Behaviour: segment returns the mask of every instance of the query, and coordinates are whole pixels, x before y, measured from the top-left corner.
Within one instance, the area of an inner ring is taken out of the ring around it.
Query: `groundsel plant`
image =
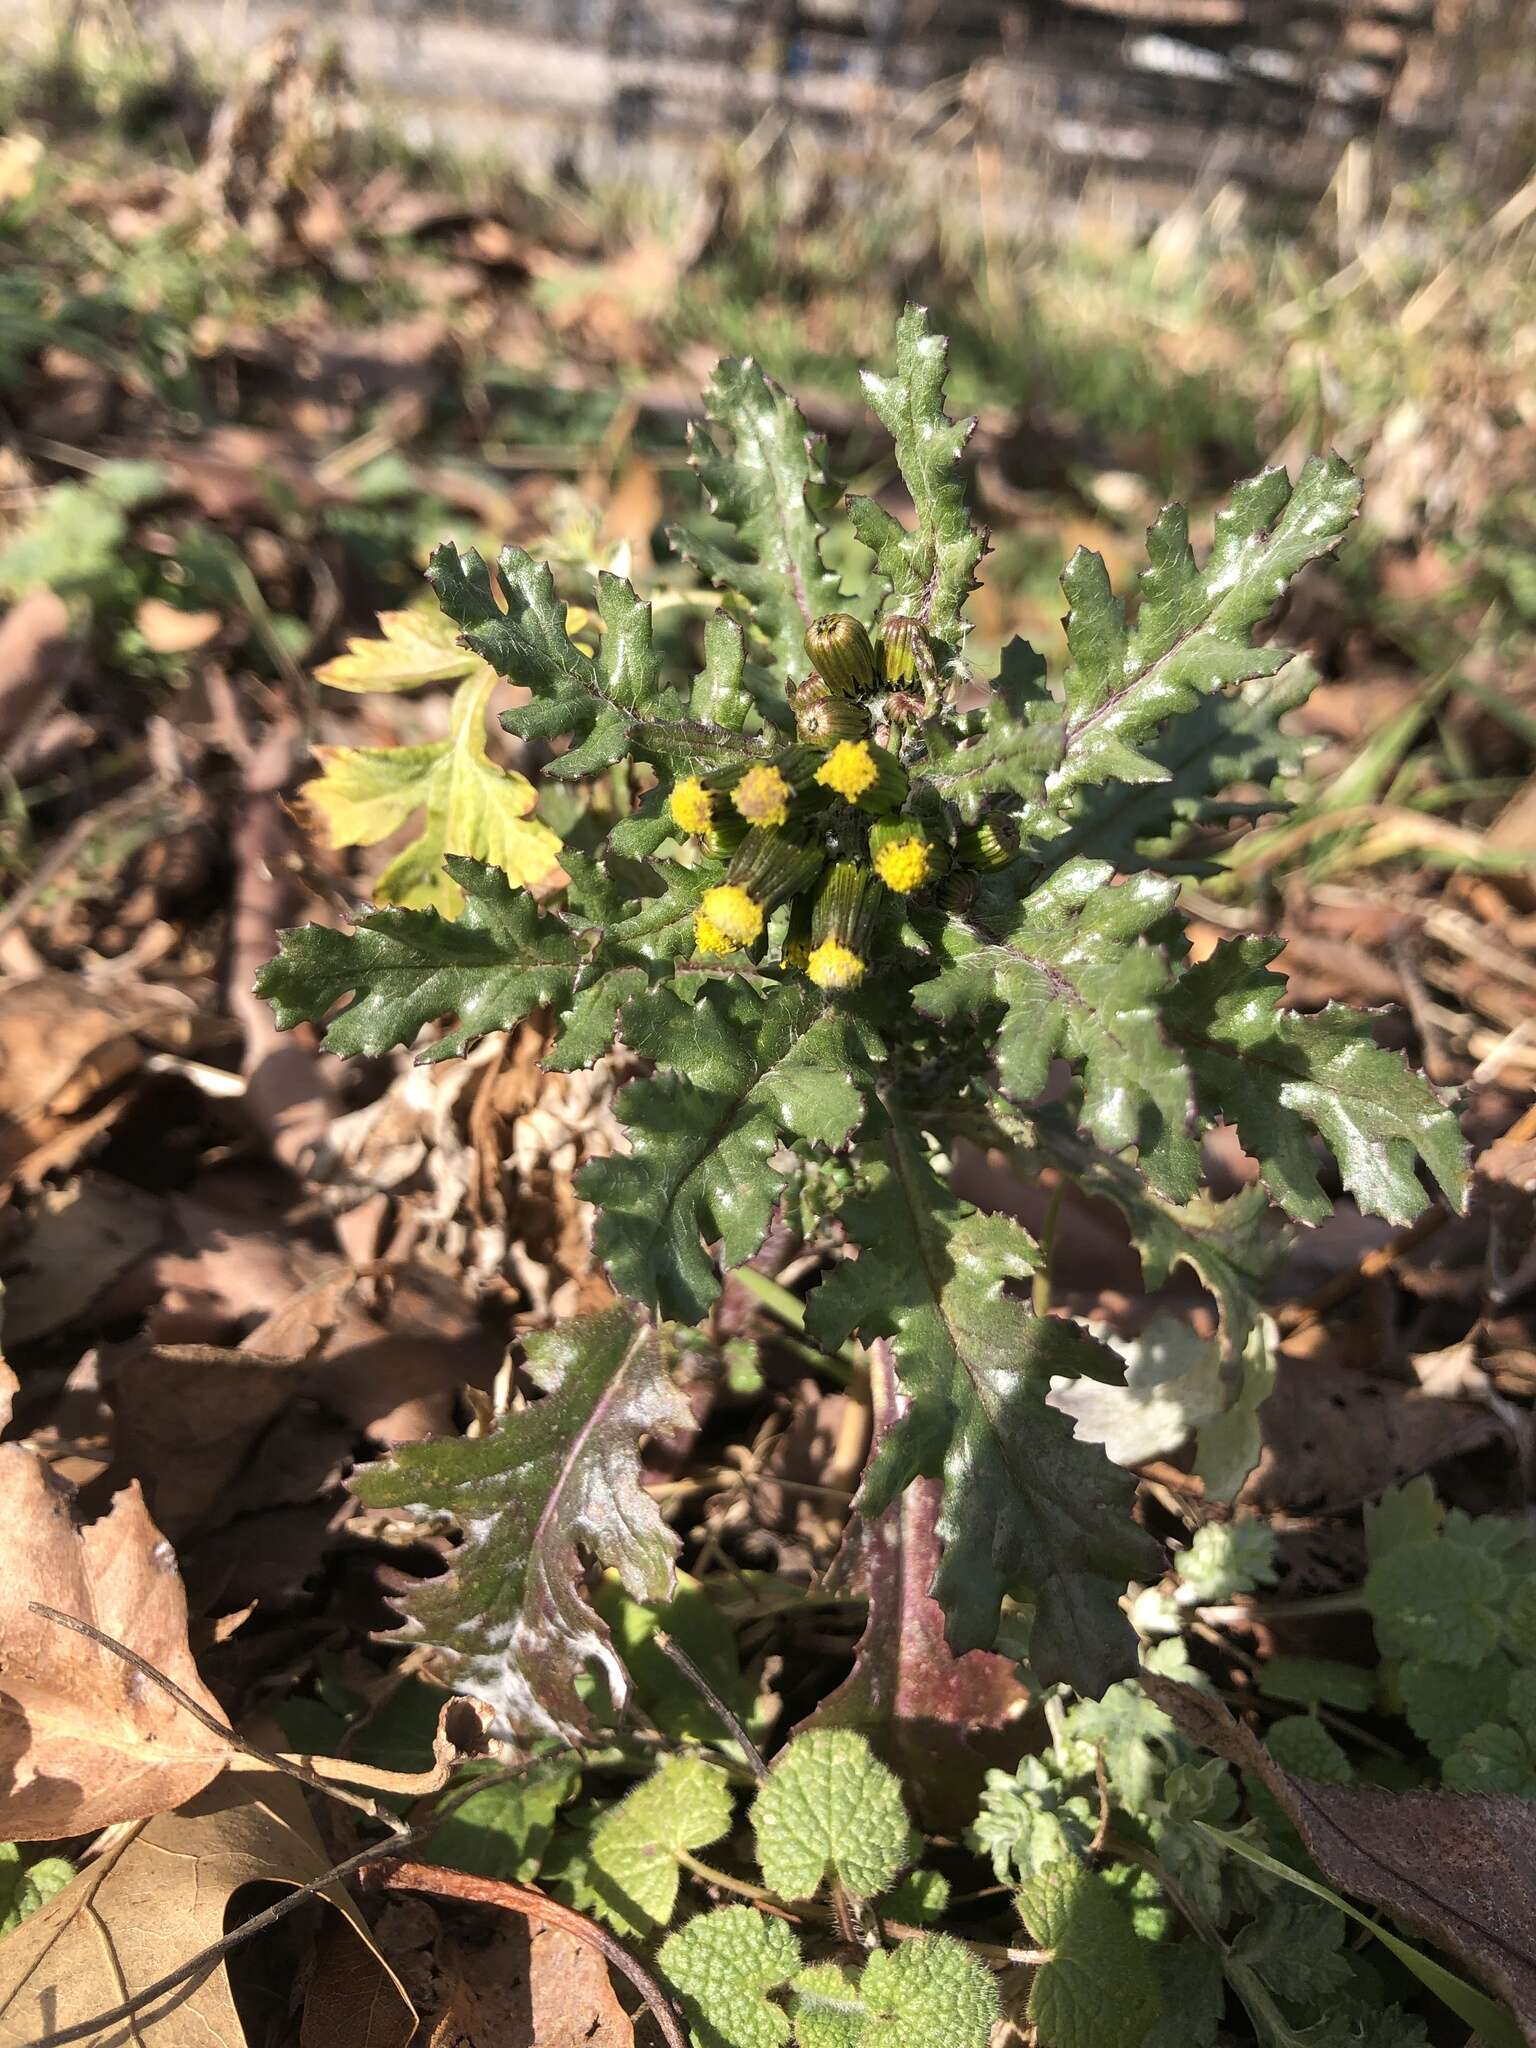
[[[586,1587],[592,1567],[612,1569],[635,1600],[667,1596],[678,1542],[642,1483],[641,1441],[689,1420],[678,1386],[723,1283],[815,1182],[827,1256],[804,1313],[816,1345],[888,1342],[901,1393],[856,1502],[876,1516],[922,1474],[942,1480],[937,1596],[954,1650],[1025,1644],[1034,1677],[1094,1698],[1136,1666],[1126,1586],[1160,1576],[1159,1549],[1133,1519],[1125,1409],[1152,1390],[1215,1497],[1230,1496],[1252,1462],[1271,1363],[1259,1291],[1280,1236],[1271,1212],[1316,1224],[1340,1183],[1363,1209],[1404,1225],[1428,1202],[1420,1168],[1459,1204],[1464,1150],[1448,1107],[1351,1009],[1286,1010],[1271,939],[1235,937],[1194,961],[1177,908],[1183,882],[1212,874],[1248,818],[1279,810],[1300,750],[1281,724],[1314,676],[1262,630],[1296,573],[1337,546],[1357,511],[1359,483],[1335,456],[1239,485],[1200,559],[1176,506],[1153,523],[1134,605],[1115,594],[1099,556],[1080,549],[1065,570],[1067,662],[1054,684],[1031,648],[1015,640],[988,686],[966,662],[966,607],[986,545],[966,506],[959,466],[972,425],[945,413],[946,345],[914,307],[899,322],[894,373],[865,375],[865,393],[892,441],[911,512],[839,494],[795,404],[751,360],[721,365],[691,447],[707,508],[675,541],[721,601],[704,628],[696,676],[663,673],[647,604],[623,579],[599,577],[595,655],[574,643],[549,569],[509,546],[497,566],[442,546],[427,574],[462,646],[529,696],[503,719],[570,792],[626,790],[627,813],[563,857],[564,886],[538,901],[497,867],[449,859],[463,911],[381,906],[346,930],[290,931],[259,982],[283,1026],[324,1022],[327,1048],[348,1055],[417,1044],[436,1062],[540,1009],[553,1018],[548,1066],[577,1069],[621,1044],[647,1068],[618,1097],[630,1149],[582,1171],[617,1305],[527,1341],[532,1398],[478,1438],[412,1445],[356,1480],[364,1499],[451,1520],[463,1534],[452,1572],[410,1598],[416,1635],[450,1652],[455,1679],[522,1733],[577,1737],[592,1728],[593,1667],[622,1708],[627,1675]],[[1220,1334],[1173,1367],[1138,1365],[1050,1303],[1049,1243],[961,1198],[950,1165],[965,1142],[1002,1153],[1018,1174],[1117,1204],[1154,1290],[1182,1261],[1214,1298]],[[1230,1124],[1260,1176],[1235,1199],[1215,1200],[1202,1184],[1201,1135]]]

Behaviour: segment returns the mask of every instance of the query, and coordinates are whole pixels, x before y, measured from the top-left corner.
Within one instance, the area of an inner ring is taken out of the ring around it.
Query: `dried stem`
[[[759,1784],[767,1777],[767,1764],[761,1752],[738,1717],[722,1699],[688,1653],[668,1631],[658,1628],[653,1635],[654,1643],[696,1689],[741,1749]]]

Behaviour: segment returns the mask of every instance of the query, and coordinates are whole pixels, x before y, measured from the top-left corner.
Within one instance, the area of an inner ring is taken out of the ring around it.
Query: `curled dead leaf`
[[[1536,2043],[1536,1806],[1514,1796],[1456,1795],[1434,1789],[1396,1793],[1372,1786],[1340,1786],[1299,1778],[1282,1770],[1252,1733],[1215,1696],[1145,1672],[1142,1685],[1191,1740],[1262,1780],[1287,1813],[1323,1875],[1341,1891],[1372,1903],[1458,1958],[1509,2004],[1527,2040]]]
[[[83,1528],[75,1521],[71,1493],[33,1452],[20,1445],[0,1445],[0,1526],[7,1531],[7,1568],[0,1589],[0,1839],[45,1840],[87,1833],[177,1807],[209,1784],[231,1755],[228,1746],[124,1662],[91,1641],[30,1611],[36,1600],[94,1625],[136,1651],[222,1721],[220,1706],[202,1685],[188,1645],[185,1597],[174,1553],[149,1517],[136,1483],[114,1497],[110,1513]]]

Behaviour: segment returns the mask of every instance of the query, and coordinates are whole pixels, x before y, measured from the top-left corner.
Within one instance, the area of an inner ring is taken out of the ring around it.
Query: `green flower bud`
[[[771,827],[751,829],[733,856],[727,874],[728,882],[750,894],[765,910],[806,888],[824,866],[824,852]]]
[[[1007,866],[1019,851],[1020,835],[1016,823],[1004,814],[992,814],[983,817],[973,824],[961,826],[956,837],[956,861],[961,866],[985,872],[995,871]]]
[[[886,617],[879,623],[881,679],[888,688],[903,688],[910,684],[929,663],[927,643],[921,627],[912,618],[893,614]]]
[[[969,910],[976,898],[979,887],[977,876],[972,872],[954,869],[946,876],[939,890],[939,900],[943,909],[954,914],[962,915]]]
[[[788,685],[787,694],[796,718],[797,735],[802,742],[828,749],[840,740],[864,738],[871,726],[866,708],[855,699],[833,692],[818,674]]]
[[[804,643],[806,653],[816,670],[833,690],[844,694],[857,695],[868,693],[876,686],[877,666],[874,647],[864,626],[850,614],[834,613],[816,619],[806,632]]]
[[[709,854],[717,858],[728,859],[736,852],[752,829],[746,820],[732,812],[718,817],[704,835],[704,844]]]

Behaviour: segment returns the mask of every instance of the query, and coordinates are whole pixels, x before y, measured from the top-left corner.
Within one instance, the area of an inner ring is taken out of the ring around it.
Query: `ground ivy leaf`
[[[809,1298],[807,1324],[820,1342],[834,1347],[852,1332],[891,1336],[900,1379],[911,1401],[866,1475],[860,1506],[876,1515],[918,1474],[943,1474],[944,1494],[938,1527],[945,1554],[931,1590],[948,1613],[950,1646],[957,1652],[993,1646],[1004,1593],[1033,1591],[1039,1600],[1031,1640],[1031,1665],[1043,1682],[1063,1679],[1094,1695],[1134,1667],[1134,1636],[1116,1603],[1128,1579],[1156,1575],[1159,1553],[1129,1517],[1133,1482],[1093,1448],[1074,1443],[1070,1423],[1044,1403],[1052,1376],[1114,1371],[1112,1359],[1074,1324],[1034,1316],[1005,1286],[1032,1273],[1036,1254],[1025,1233],[1003,1216],[981,1216],[954,1197],[928,1166],[913,1134],[897,1121],[861,1154],[868,1186],[841,1213],[861,1257],[840,1264]]]
[[[840,607],[839,583],[822,562],[823,515],[838,497],[822,467],[823,445],[811,433],[795,402],[750,358],[719,363],[705,395],[709,423],[690,426],[691,460],[712,511],[730,532],[723,545],[691,532],[677,535],[678,545],[714,586],[740,593],[772,649],[773,664],[780,672],[799,673],[806,667],[803,636],[813,619]],[[715,436],[722,429],[729,438],[729,453]]]
[[[62,1856],[37,1856],[14,1843],[0,1842],[0,1937],[10,1934],[29,1916],[72,1882],[76,1874],[74,1865]]]
[[[793,1982],[792,2016],[796,2048],[866,2048],[868,2015],[860,1998],[858,1984],[850,1971],[835,1963],[818,1963],[800,1972]]]
[[[1325,1783],[1346,1784],[1354,1782],[1356,1774],[1344,1749],[1313,1714],[1284,1716],[1271,1723],[1265,1734],[1266,1745],[1275,1762],[1287,1773]]]
[[[1237,1935],[1230,1947],[1231,1962],[1254,1972],[1275,1995],[1294,2004],[1310,2004],[1335,1997],[1353,1981],[1349,1958],[1341,1951],[1347,1928],[1344,1915],[1325,1901],[1294,1892],[1282,1892],[1269,1903],[1261,1915]]]
[[[1419,1657],[1468,1668],[1481,1664],[1497,1647],[1501,1631],[1501,1609],[1506,1580],[1501,1566],[1487,1553],[1442,1537],[1398,1544],[1371,1565],[1363,1589],[1381,1654],[1392,1657]]]
[[[826,1730],[795,1737],[775,1759],[751,1809],[758,1858],[766,1885],[783,1899],[809,1899],[829,1877],[856,1898],[872,1898],[889,1889],[910,1857],[912,1831],[897,1777],[875,1757],[866,1739],[850,1730]]]
[[[457,916],[464,902],[464,889],[444,867],[444,855],[462,855],[500,868],[516,883],[531,884],[549,874],[559,861],[562,842],[544,824],[529,816],[537,799],[533,787],[524,777],[489,760],[484,715],[498,679],[484,663],[472,658],[473,673],[454,692],[447,739],[420,745],[383,748],[315,747],[322,773],[302,786],[298,794],[331,847],[373,845],[401,829],[420,811],[424,816],[420,835],[393,858],[374,883],[374,894],[382,903],[434,908],[449,918]]]
[[[1257,1519],[1204,1523],[1195,1533],[1187,1549],[1174,1558],[1175,1570],[1197,1603],[1224,1602],[1277,1582],[1275,1532],[1267,1522]]]
[[[858,1985],[859,1995],[869,2015],[864,2032],[855,2037],[856,2048],[987,2048],[992,2029],[1002,2014],[999,1996],[990,1970],[956,1938],[935,1934],[902,1941],[895,1949],[871,1953]]]
[[[785,1133],[835,1147],[845,1141],[864,1113],[856,1077],[870,1072],[871,1048],[849,1012],[828,1006],[819,992],[805,984],[780,984],[763,995],[743,983],[712,982],[692,1003],[663,988],[636,997],[623,1008],[623,1036],[633,1049],[662,1063],[654,1078],[632,1082],[618,1098],[618,1113],[631,1134],[632,1153],[589,1163],[578,1178],[578,1190],[602,1209],[595,1242],[617,1286],[668,1314],[696,1322],[707,1312],[721,1286],[709,1243],[718,1239],[726,1265],[740,1264],[760,1249],[783,1176],[769,1163]]]
[[[1250,645],[1251,635],[1302,566],[1335,547],[1358,510],[1361,484],[1341,459],[1333,457],[1309,460],[1292,490],[1284,470],[1272,469],[1240,485],[1217,520],[1214,546],[1202,569],[1190,548],[1186,515],[1179,507],[1166,507],[1147,534],[1149,565],[1140,579],[1141,600],[1135,628],[1129,628],[1100,558],[1080,548],[1063,574],[1071,664],[1063,683],[1065,715],[1060,756],[1037,799],[1026,803],[1020,819],[1026,835],[1049,840],[1066,831],[1078,792],[1106,782],[1139,783],[1166,781],[1170,768],[1146,748],[1170,716],[1190,711],[1203,696],[1277,672],[1291,656],[1285,648]]]
[[[1400,1665],[1396,1680],[1404,1717],[1413,1731],[1439,1759],[1448,1757],[1464,1738],[1484,1723],[1503,1720],[1507,1709],[1509,1684],[1513,1668],[1509,1658],[1495,1653],[1471,1669],[1425,1658],[1409,1658]]]
[[[620,1933],[634,1939],[648,1939],[672,1919],[680,1883],[678,1853],[708,1846],[729,1832],[733,1817],[728,1779],[720,1769],[699,1758],[676,1757],[665,1760],[651,1777],[637,1785],[603,1817],[591,1836],[588,1880],[602,1902],[603,1913]]]
[[[1401,1055],[1373,1044],[1369,1015],[1334,1005],[1312,1016],[1282,1010],[1285,979],[1266,970],[1283,942],[1255,937],[1221,943],[1206,960],[1180,973],[1164,1004],[1164,1020],[1175,1043],[1186,1053],[1203,1113],[1235,1124],[1243,1147],[1258,1161],[1266,1186],[1291,1215],[1314,1224],[1326,1219],[1332,1207],[1316,1173],[1310,1133],[1319,1132],[1338,1161],[1344,1184],[1362,1208],[1400,1226],[1411,1222],[1429,1203],[1414,1171],[1415,1156],[1422,1158],[1453,1207],[1463,1204],[1467,1175],[1466,1148],[1455,1117],[1424,1078],[1411,1072]]]
[[[464,914],[453,922],[433,910],[388,909],[367,913],[350,934],[315,925],[282,934],[279,954],[259,971],[255,991],[273,1005],[278,1027],[285,1030],[302,1021],[321,1022],[346,995],[352,998],[325,1029],[324,1049],[345,1056],[411,1045],[426,1026],[447,1015],[457,1015],[458,1026],[418,1055],[424,1063],[454,1057],[488,1031],[508,1028],[542,1003],[562,1007],[570,998],[585,950],[563,920],[542,910],[497,869],[450,857],[446,869],[465,894]]]
[[[501,1765],[470,1765],[454,1779],[456,1793],[474,1781],[472,1774],[485,1770],[489,1780],[483,1790],[472,1794],[437,1824],[422,1852],[424,1861],[496,1879],[529,1884],[538,1874],[542,1858],[550,1842],[559,1809],[573,1799],[581,1786],[579,1762],[569,1756],[542,1758],[511,1779],[501,1775]]]
[[[745,1905],[724,1907],[695,1918],[666,1940],[658,1955],[658,1970],[676,1993],[683,2008],[695,2048],[779,2048],[791,2038],[788,2015],[766,1995],[793,1979],[800,1967],[799,1945],[791,1926]]]
[[[389,1462],[364,1469],[353,1488],[367,1504],[441,1514],[457,1522],[463,1537],[448,1576],[417,1587],[404,1606],[418,1638],[452,1652],[458,1688],[490,1703],[511,1729],[575,1739],[591,1725],[575,1683],[589,1662],[602,1667],[616,1705],[627,1697],[627,1680],[603,1622],[587,1601],[583,1583],[587,1559],[614,1568],[633,1599],[662,1600],[671,1592],[677,1540],[641,1483],[639,1448],[643,1436],[686,1426],[689,1410],[668,1376],[666,1340],[631,1303],[528,1337],[526,1373],[544,1396],[477,1439],[448,1437],[401,1447]]]
[[[860,378],[868,403],[893,437],[898,466],[917,515],[916,529],[909,531],[872,498],[852,497],[848,509],[855,532],[875,556],[878,573],[891,585],[895,610],[918,620],[933,641],[957,653],[967,628],[960,614],[976,584],[976,571],[987,546],[987,532],[973,520],[959,473],[960,459],[977,423],[973,417],[952,422],[943,408],[949,349],[948,339],[930,331],[926,308],[908,304],[897,327],[895,374],[864,371]]]
[[[914,999],[922,1013],[944,1021],[1002,1007],[996,1042],[999,1077],[1007,1093],[1026,1103],[1044,1092],[1052,1059],[1059,1054],[1082,1068],[1084,1094],[1082,1120],[1101,1146],[1114,1153],[1135,1146],[1144,1171],[1162,1193],[1182,1201],[1194,1195],[1199,1175],[1199,1150],[1189,1129],[1190,1081],[1181,1055],[1165,1038],[1158,1008],[1168,995],[1171,974],[1163,954],[1144,937],[1168,914],[1177,885],[1146,874],[1114,887],[1109,865],[1080,859],[1065,866],[1015,905],[1003,929],[986,931],[950,919],[938,940],[946,964],[935,979],[918,986]]]
[[[1026,2012],[1043,2048],[1136,2048],[1159,2015],[1159,1987],[1146,1944],[1135,1934],[1127,1907],[1101,1877],[1074,1860],[1061,1862],[1023,1883],[1019,1905],[1034,1940],[1053,1953],[1034,1975]]]

